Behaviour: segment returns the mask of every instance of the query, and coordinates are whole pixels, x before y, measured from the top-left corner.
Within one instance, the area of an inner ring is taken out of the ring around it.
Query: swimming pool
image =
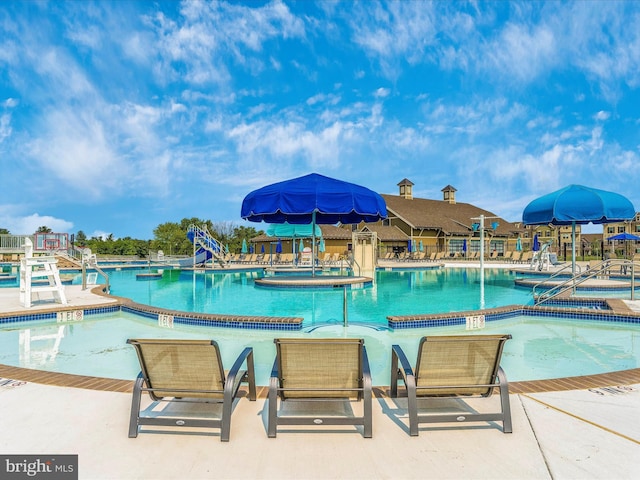
[[[136,280],[136,274],[145,270],[125,270],[108,271],[113,295],[127,297],[138,303],[179,311],[253,316],[304,317],[303,326],[343,323],[343,290],[328,288],[267,288],[255,286],[254,281],[264,275],[262,271],[226,272],[163,270],[161,280]],[[387,325],[386,316],[455,312],[481,309],[480,273],[478,269],[456,268],[438,268],[395,271],[378,270],[372,286],[347,289],[348,325]],[[484,308],[493,308],[508,305],[523,305],[532,303],[531,289],[514,287],[515,274],[505,269],[485,269]]]
[[[9,324],[0,329],[0,363],[15,366],[75,374],[125,379],[134,379],[140,369],[133,348],[125,343],[128,338],[205,338],[218,340],[225,365],[230,365],[245,346],[253,346],[256,365],[256,376],[259,385],[268,385],[268,378],[275,354],[273,337],[298,336],[364,338],[375,385],[388,385],[392,343],[401,345],[411,361],[415,362],[420,336],[427,335],[474,333],[465,331],[465,326],[399,330],[394,331],[357,325],[348,326],[328,325],[297,332],[281,332],[186,326],[172,328],[160,327],[156,321],[126,312],[119,312],[86,316],[82,321],[64,324],[40,321]],[[565,319],[561,317],[539,317],[518,315],[510,318],[488,322],[478,333],[510,333],[514,338],[506,343],[502,363],[509,381],[533,380],[608,372],[640,367],[640,324]]]

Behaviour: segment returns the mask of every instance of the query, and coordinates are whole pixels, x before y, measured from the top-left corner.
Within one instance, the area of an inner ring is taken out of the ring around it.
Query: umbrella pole
[[[314,278],[315,274],[315,258],[316,244],[315,246],[316,238],[315,234],[316,216],[316,211],[314,210],[312,214],[312,256],[311,260],[312,264],[312,275]]]
[[[575,229],[575,225],[576,225],[575,221],[572,221],[572,266],[573,288],[573,295],[575,295],[575,279],[576,271],[575,273],[576,265],[576,260]]]

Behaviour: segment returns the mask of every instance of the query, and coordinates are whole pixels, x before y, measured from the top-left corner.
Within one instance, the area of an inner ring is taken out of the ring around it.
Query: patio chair
[[[433,423],[479,421],[503,421],[503,433],[511,433],[512,429],[508,385],[505,373],[499,365],[504,344],[512,335],[461,335],[457,336],[431,336],[423,337],[420,342],[415,370],[413,370],[400,346],[392,345],[390,397],[398,398],[398,381],[403,380],[407,391],[410,435],[418,436],[418,423]],[[491,413],[418,413],[418,398],[427,397],[431,398],[476,396],[489,397],[496,387],[500,390],[501,412]]]
[[[372,389],[370,369],[363,339],[334,338],[320,339],[281,338],[273,340],[276,346],[276,357],[271,374],[268,397],[268,437],[276,437],[278,425],[362,425],[364,438],[372,438]],[[282,413],[283,407],[295,401],[316,401],[315,405],[327,407],[328,402],[351,402],[352,400],[363,401],[363,416],[356,416],[353,412],[319,416],[313,412],[303,415],[298,410],[299,415]],[[278,412],[278,396],[280,400],[280,412]]]
[[[234,401],[242,383],[247,383],[249,400],[256,401],[256,391],[252,348],[247,346],[239,356],[226,376],[218,346],[214,340],[148,339],[130,339],[126,341],[135,347],[141,367],[141,371],[134,384],[129,430],[129,438],[137,437],[141,425],[216,428],[221,428],[221,441],[229,441],[231,415]],[[193,404],[197,403],[206,407],[211,403],[222,404],[222,414],[216,419],[207,414],[196,417],[186,412],[181,416],[179,412],[163,415],[155,412],[143,417],[141,410],[141,395],[146,391],[154,402],[169,402],[172,407],[182,402]],[[240,369],[246,362],[246,370]]]

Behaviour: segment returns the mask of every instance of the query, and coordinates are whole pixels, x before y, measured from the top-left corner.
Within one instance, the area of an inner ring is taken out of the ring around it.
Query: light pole
[[[484,241],[485,219],[489,219],[500,218],[498,217],[486,217],[483,215],[479,215],[481,216],[472,218],[472,220],[479,220],[480,240],[480,309],[484,309],[485,304],[484,291],[484,252],[485,250]]]

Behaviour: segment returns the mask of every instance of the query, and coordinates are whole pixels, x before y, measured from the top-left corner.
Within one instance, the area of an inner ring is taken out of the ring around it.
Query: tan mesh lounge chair
[[[283,338],[274,340],[276,347],[276,357],[271,375],[268,397],[268,437],[276,437],[278,425],[362,425],[364,438],[372,438],[372,389],[369,365],[363,340],[339,338],[335,339],[309,339]],[[288,415],[278,411],[278,396],[281,400],[281,411],[284,402],[303,401],[339,401],[344,402],[351,400],[363,401],[363,416],[350,415],[319,416],[312,414],[301,416]]]
[[[129,438],[137,437],[140,425],[221,428],[221,441],[229,441],[231,416],[234,400],[237,396],[241,383],[247,383],[249,400],[256,401],[256,392],[252,348],[248,347],[239,355],[229,372],[225,375],[218,346],[215,341],[205,340],[128,339],[127,343],[135,347],[141,367],[141,371],[134,384],[129,431]],[[153,401],[204,403],[222,403],[222,414],[220,418],[195,418],[188,416],[181,418],[179,414],[168,416],[142,416],[140,408],[142,392],[147,392]],[[246,362],[246,370],[240,369]]]
[[[420,342],[415,371],[413,370],[400,346],[396,345],[392,347],[390,396],[396,398],[398,394],[398,380],[405,382],[407,391],[410,435],[418,436],[418,423],[433,423],[475,421],[503,421],[503,433],[511,433],[512,429],[508,385],[505,373],[499,365],[505,340],[511,339],[511,335],[462,335],[458,336],[435,336],[423,337]],[[495,388],[500,388],[501,413],[480,413],[418,414],[417,399],[421,397],[453,397],[474,396],[489,397]]]

